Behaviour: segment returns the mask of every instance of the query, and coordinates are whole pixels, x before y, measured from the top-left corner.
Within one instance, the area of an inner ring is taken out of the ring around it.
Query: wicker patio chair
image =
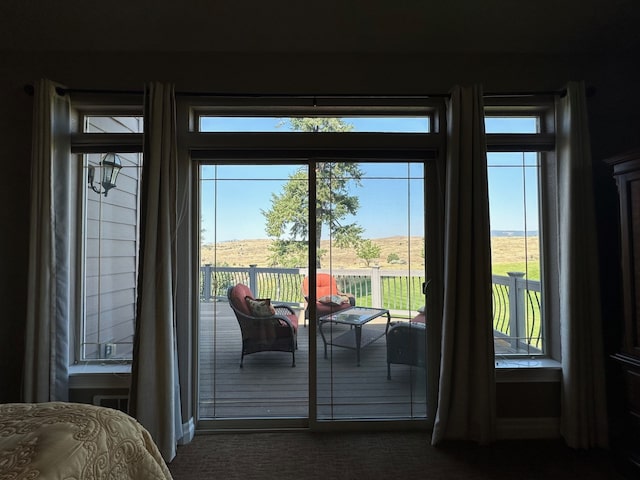
[[[387,343],[387,378],[391,380],[391,371],[390,366],[392,363],[399,364],[403,364],[412,366],[425,367],[426,359],[426,319],[424,305],[418,312],[418,314],[409,321],[401,321],[396,323],[389,328],[386,339]],[[422,284],[422,291],[426,296],[431,279]]]
[[[249,287],[242,283],[228,288],[227,293],[228,300],[240,326],[242,338],[242,348],[240,365],[242,369],[244,356],[253,353],[268,351],[275,351],[290,352],[292,356],[292,367],[295,367],[295,352],[297,345],[298,316],[291,308],[285,305],[273,305],[270,313],[252,311],[250,303],[262,303],[262,307],[266,303],[254,298]]]
[[[425,367],[426,339],[426,327],[423,314],[420,314],[409,322],[403,321],[396,323],[389,328],[386,338],[387,346],[387,378],[391,380],[391,363],[402,364],[413,366]]]

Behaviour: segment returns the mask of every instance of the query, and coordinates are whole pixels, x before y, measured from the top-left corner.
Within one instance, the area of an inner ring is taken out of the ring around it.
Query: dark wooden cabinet
[[[612,356],[621,369],[625,411],[625,427],[619,447],[624,451],[628,460],[640,471],[640,148],[606,160],[613,168],[613,172],[618,188],[620,207],[620,226],[622,286],[621,296],[623,316],[623,336],[619,351]]]

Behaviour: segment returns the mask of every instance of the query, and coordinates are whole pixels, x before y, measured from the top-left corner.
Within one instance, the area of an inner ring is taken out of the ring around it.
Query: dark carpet
[[[276,479],[281,480],[332,479],[402,479],[462,479],[466,480],[539,479],[543,480],[570,479],[590,480],[601,479],[615,480],[629,478],[620,473],[609,452],[600,450],[586,452],[569,449],[560,441],[504,441],[483,447],[468,444],[454,443],[436,448],[429,445],[429,434],[418,432],[368,433],[335,433],[279,432],[275,433],[228,433],[196,436],[192,443],[178,448],[177,456],[169,466],[175,480],[225,479],[230,480]]]

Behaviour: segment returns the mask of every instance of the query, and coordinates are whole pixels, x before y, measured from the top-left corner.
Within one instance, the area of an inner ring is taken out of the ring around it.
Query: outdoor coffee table
[[[357,364],[360,367],[360,350],[385,335],[389,329],[390,321],[390,315],[389,310],[385,309],[358,307],[351,307],[344,310],[320,317],[318,324],[320,333],[324,343],[324,357],[327,358],[327,346],[329,345],[352,349],[356,350]],[[332,323],[348,325],[352,327],[347,331],[328,341],[322,328],[328,323]],[[374,319],[383,315],[387,315],[387,320],[384,331],[379,328],[371,327],[363,329],[364,325]]]

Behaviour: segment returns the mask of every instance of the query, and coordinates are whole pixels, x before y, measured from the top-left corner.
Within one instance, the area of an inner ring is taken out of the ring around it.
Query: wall
[[[616,191],[609,169],[600,161],[605,157],[638,146],[640,142],[640,97],[634,93],[640,78],[637,62],[630,58],[611,58],[595,56],[479,55],[391,55],[385,56],[313,55],[213,55],[194,53],[106,54],[86,53],[0,53],[0,101],[4,113],[0,119],[0,157],[3,163],[0,190],[5,207],[0,214],[6,232],[1,237],[2,267],[0,337],[0,402],[19,400],[27,282],[26,275],[29,233],[28,216],[29,168],[32,99],[23,92],[23,86],[37,78],[46,77],[76,88],[141,89],[147,80],[173,81],[178,91],[249,92],[395,94],[439,93],[448,91],[453,84],[483,83],[486,92],[555,90],[562,87],[567,80],[584,80],[596,90],[589,100],[589,107],[599,228],[603,303],[606,348],[609,353],[616,348],[619,336],[619,280]],[[520,394],[517,388],[503,388],[499,390],[501,405],[517,402],[525,409],[527,402],[546,405],[557,400],[558,392],[551,387]],[[545,398],[536,398],[536,391]]]

